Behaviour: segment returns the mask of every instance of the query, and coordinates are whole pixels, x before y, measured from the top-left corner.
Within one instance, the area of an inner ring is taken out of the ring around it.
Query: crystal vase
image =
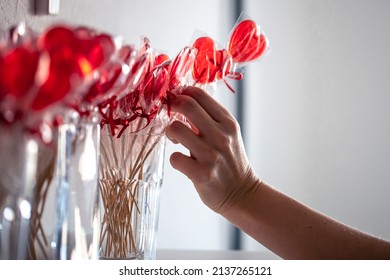
[[[165,135],[161,132],[157,132],[152,128],[147,127],[137,132],[126,131],[119,137],[112,135],[108,126],[104,126],[101,133],[100,157],[100,176],[99,181],[101,197],[101,213],[100,252],[100,259],[155,259],[158,228],[160,196],[163,176],[163,169],[165,146]]]

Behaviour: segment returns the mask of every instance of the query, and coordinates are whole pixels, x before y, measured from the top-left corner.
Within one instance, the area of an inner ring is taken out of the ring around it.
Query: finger
[[[195,99],[189,96],[181,95],[176,98],[172,100],[170,105],[172,111],[182,114],[191,125],[195,127],[197,131],[204,135],[211,128],[216,126],[216,122],[200,105]]]
[[[179,152],[174,152],[170,157],[170,162],[173,168],[174,168],[179,171],[185,175],[191,180],[193,180],[195,176],[194,177],[194,172],[195,170],[199,170],[199,163],[194,159]]]
[[[170,120],[171,118],[171,123],[175,122],[173,121],[179,121],[183,123],[189,127],[190,129],[194,131],[194,133],[198,135],[199,134],[199,130],[195,127],[196,126],[189,121],[191,120],[189,120],[181,114],[176,112],[171,111],[171,115]]]
[[[189,128],[185,125],[179,121],[174,121],[166,130],[166,134],[169,139],[173,139],[177,142],[180,143],[189,150],[190,150],[192,156],[196,158],[198,158],[202,150],[203,151],[205,147],[205,146],[200,137],[199,137]]]
[[[167,134],[167,138],[174,144],[179,144],[179,142],[175,139],[168,135]]]
[[[187,88],[183,90],[182,95],[190,96],[191,97],[195,99],[200,105],[214,120],[218,122],[222,122],[227,117],[231,118],[231,113],[216,100],[208,93],[205,91],[197,87],[187,87]]]

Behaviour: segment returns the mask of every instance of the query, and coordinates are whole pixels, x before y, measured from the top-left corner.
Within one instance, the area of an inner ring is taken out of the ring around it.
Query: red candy
[[[106,94],[111,90],[112,90],[119,77],[122,73],[122,65],[117,62],[112,62],[103,69],[101,70],[99,79],[91,85],[83,100],[88,103],[94,104],[98,104],[106,99],[104,96]]]
[[[103,34],[96,35],[89,30],[84,28],[80,28],[73,30],[67,27],[60,26],[54,27],[47,31],[40,39],[41,47],[51,55],[57,53],[61,53],[74,63],[72,71],[76,72],[80,75],[84,76],[89,74],[109,58],[115,50],[115,47],[111,37],[109,35]]]
[[[228,51],[232,57],[234,62],[242,63],[251,61],[256,59],[262,55],[266,49],[268,45],[268,41],[264,34],[262,34],[258,25],[254,21],[250,20],[244,20],[238,24],[232,34],[229,42]]]
[[[144,114],[149,115],[155,111],[159,106],[163,97],[164,97],[166,93],[168,76],[168,71],[163,67],[158,67],[153,71],[148,73],[148,74],[145,78],[145,83],[142,92],[141,107],[144,108]]]
[[[38,65],[39,55],[38,51],[31,51],[24,47],[16,47],[4,56],[0,61],[0,91],[3,95],[8,94],[12,95],[19,98],[24,98],[27,93],[31,88],[34,84]]]
[[[51,105],[56,102],[61,100],[68,94],[72,87],[71,80],[71,73],[69,69],[71,65],[70,65],[69,61],[62,60],[62,58],[54,59],[52,58],[48,77],[39,89],[37,94],[31,105],[31,109],[36,110],[41,110]]]
[[[89,75],[100,66],[108,61],[108,60],[115,51],[115,47],[111,37],[105,34],[96,35],[91,30],[84,28],[80,28],[73,30],[67,27],[62,26],[58,26],[50,29],[39,38],[38,42],[38,46],[48,53],[47,61],[48,67],[47,79],[42,81],[42,85],[39,89],[38,93],[31,106],[32,110],[41,110],[63,99],[77,87],[82,84],[83,79]]]
[[[193,70],[193,76],[195,81],[200,84],[211,83],[219,79],[223,79],[223,64],[225,63],[227,56],[226,50],[217,50],[214,40],[208,37],[201,37],[196,40],[193,46],[198,52],[195,59]],[[226,70],[229,71],[229,69]]]
[[[158,66],[168,61],[169,61],[169,56],[165,54],[160,54],[156,56],[155,61],[155,65]]]
[[[179,53],[176,57],[171,65],[169,73],[169,87],[168,89],[170,93],[175,93],[180,90],[185,85],[186,81],[186,76],[189,71],[194,67],[195,59],[194,49],[188,47],[184,47]]]
[[[199,38],[194,42],[193,46],[198,52],[195,61],[192,74],[196,83],[201,84],[207,84],[215,82],[222,79],[228,87],[234,92],[234,91],[225,80],[228,78],[239,80],[243,78],[242,73],[237,72],[230,70],[236,67],[233,63],[246,63],[258,58],[263,54],[268,46],[268,41],[264,34],[262,34],[258,25],[253,20],[244,20],[237,25],[230,38],[227,50],[223,49],[217,50],[214,40],[208,37],[203,37]]]

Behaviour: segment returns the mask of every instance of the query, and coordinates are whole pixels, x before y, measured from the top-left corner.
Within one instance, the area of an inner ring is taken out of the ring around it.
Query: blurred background
[[[227,107],[240,121],[248,155],[257,173],[263,180],[300,201],[344,223],[386,239],[390,239],[390,225],[387,217],[390,212],[390,89],[390,2],[386,0],[292,0],[167,0],[163,1],[143,0],[59,0],[60,6],[58,15],[38,15],[33,11],[37,2],[49,2],[49,0],[0,0],[0,28],[5,29],[24,20],[32,29],[41,30],[53,22],[64,22],[87,25],[123,37],[125,42],[139,44],[141,35],[149,37],[153,47],[174,56],[183,46],[191,44],[198,31],[206,33],[223,46],[239,14],[244,11],[262,26],[271,43],[271,50],[265,57],[245,67],[243,82],[231,84],[238,90],[235,96],[220,84],[214,97]],[[171,153],[177,150],[186,151],[181,147],[168,142],[161,206],[158,248],[173,250],[224,250],[233,249],[267,251],[264,247],[236,229],[202,204],[190,181],[171,167],[168,160]]]

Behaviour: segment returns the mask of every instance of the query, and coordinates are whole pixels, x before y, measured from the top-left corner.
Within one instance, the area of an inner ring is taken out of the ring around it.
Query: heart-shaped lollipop
[[[168,86],[169,93],[173,94],[177,94],[187,82],[187,75],[193,67],[196,59],[195,52],[193,48],[188,47],[184,47],[177,55],[171,64],[169,71],[169,81]]]
[[[40,45],[50,54],[61,52],[65,54],[66,53],[69,58],[73,60],[75,69],[73,70],[81,76],[84,76],[89,74],[107,60],[115,52],[115,46],[111,37],[106,34],[97,34],[93,31],[84,27],[80,27],[74,30],[64,26],[56,26],[47,31],[40,39]]]
[[[36,73],[38,65],[39,55],[37,51],[30,50],[24,47],[17,47],[13,49],[2,58],[0,58],[0,95],[10,94],[18,98],[25,97],[26,93],[30,90],[34,83]]]
[[[227,83],[226,78],[238,80],[242,79],[243,77],[242,73],[234,71],[237,63],[246,63],[260,57],[264,53],[268,46],[268,41],[264,34],[261,31],[259,26],[253,20],[244,20],[238,24],[236,28],[233,31],[229,41],[227,50],[223,49],[217,50],[215,43],[211,38],[207,37],[198,38],[193,45],[194,48],[198,50],[193,68],[193,77],[196,83],[201,84],[205,84],[215,82],[219,80],[223,80],[230,90],[234,92],[233,88]]]
[[[239,63],[243,63],[248,62],[254,60],[258,58],[264,53],[268,46],[268,41],[265,35],[261,31],[260,27],[254,21],[250,20],[245,20],[240,22],[234,30],[230,38],[228,46],[228,52],[231,56],[234,62]]]
[[[76,79],[71,79],[74,67],[74,61],[70,59],[66,53],[58,53],[51,55],[50,60],[50,65],[48,66],[48,70],[47,77],[40,87],[31,105],[31,108],[36,111],[41,110],[58,101],[63,99],[70,91],[72,87],[76,82],[79,83]]]
[[[193,46],[197,51],[193,67],[193,77],[196,82],[200,84],[211,83],[219,79],[222,79],[224,75],[223,70],[224,64],[226,60],[227,55],[226,50],[217,50],[214,40],[208,37],[200,37],[194,42]],[[224,71],[230,71],[230,66],[229,68]]]
[[[115,50],[115,46],[111,37],[105,34],[97,34],[87,28],[80,27],[74,30],[65,26],[55,26],[46,31],[39,39],[38,46],[49,55],[43,57],[48,67],[46,78],[44,76],[38,92],[32,104],[32,109],[36,110],[40,110],[64,98],[72,89],[77,87],[89,75],[100,66],[108,61]]]
[[[78,44],[79,46],[77,58],[79,67],[81,71],[79,72],[83,75],[87,75],[104,63],[108,60],[115,51],[115,46],[111,36],[107,34],[96,34],[96,32],[85,27],[80,27],[74,30],[74,32],[79,40]]]

